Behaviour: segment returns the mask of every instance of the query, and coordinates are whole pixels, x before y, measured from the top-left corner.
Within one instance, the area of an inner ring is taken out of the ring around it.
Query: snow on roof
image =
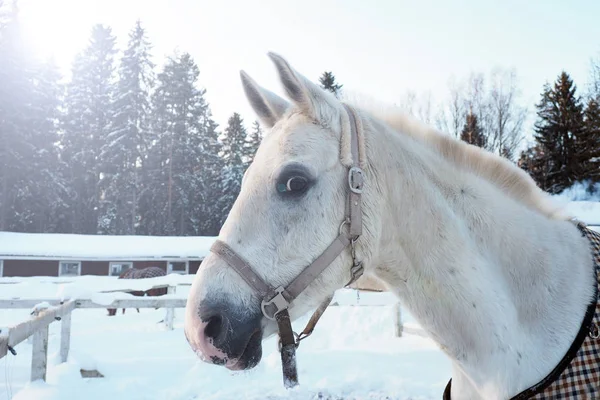
[[[0,232],[0,259],[36,259],[89,260],[125,261],[167,259],[203,259],[208,253],[216,237],[201,237],[133,236],[86,235],[70,234],[40,234],[5,232]]]

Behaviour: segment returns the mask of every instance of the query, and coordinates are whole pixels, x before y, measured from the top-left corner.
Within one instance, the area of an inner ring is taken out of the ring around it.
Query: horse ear
[[[324,90],[293,69],[285,59],[276,53],[271,52],[267,53],[274,63],[279,73],[280,79],[287,94],[302,110],[317,120],[324,122],[332,118],[335,114],[331,115],[333,110],[338,110],[340,106],[339,101],[330,93]]]
[[[278,96],[274,93],[258,85],[248,74],[243,71],[240,71],[240,75],[245,94],[255,112],[260,120],[266,127],[271,128],[281,117],[287,109],[289,105],[287,101]]]

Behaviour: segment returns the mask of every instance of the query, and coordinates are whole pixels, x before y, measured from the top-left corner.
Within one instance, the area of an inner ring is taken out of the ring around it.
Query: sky
[[[496,67],[516,69],[522,95],[520,100],[533,114],[545,81],[553,82],[563,69],[571,74],[579,88],[583,89],[588,81],[591,58],[600,54],[600,1],[596,0],[455,0],[451,2],[443,0],[371,0],[311,0],[293,1],[271,0],[20,0],[20,6],[26,31],[40,56],[52,56],[67,74],[73,57],[87,44],[92,24],[101,23],[112,27],[122,49],[126,43],[128,33],[137,19],[141,20],[154,47],[154,61],[159,65],[176,50],[189,52],[200,66],[199,84],[207,90],[206,96],[216,121],[223,126],[234,111],[239,112],[249,125],[256,118],[244,96],[238,72],[245,69],[260,85],[282,94],[273,65],[266,53],[273,50],[285,57],[297,71],[315,81],[325,71],[331,71],[348,92],[359,93],[385,103],[399,103],[406,92],[430,93],[435,100],[442,100],[447,94],[449,80],[453,77],[461,79],[473,72],[489,72]]]

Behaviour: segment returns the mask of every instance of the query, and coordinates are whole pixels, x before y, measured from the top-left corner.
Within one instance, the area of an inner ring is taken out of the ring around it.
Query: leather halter
[[[348,188],[348,199],[345,218],[339,227],[339,234],[320,256],[319,256],[285,287],[281,286],[274,288],[262,279],[254,270],[252,266],[223,241],[217,239],[211,247],[211,251],[218,255],[229,264],[262,299],[261,308],[263,315],[268,319],[277,321],[280,339],[280,348],[285,386],[289,388],[298,385],[295,359],[295,350],[301,341],[310,335],[319,319],[333,298],[333,293],[324,300],[314,313],[302,333],[295,338],[291,325],[288,309],[291,303],[350,245],[353,262],[351,269],[351,279],[346,286],[356,281],[363,273],[363,266],[356,258],[355,248],[356,242],[362,233],[361,196],[364,184],[364,174],[360,166],[359,154],[357,117],[353,109],[344,103],[350,122],[352,165],[348,170],[347,176]]]

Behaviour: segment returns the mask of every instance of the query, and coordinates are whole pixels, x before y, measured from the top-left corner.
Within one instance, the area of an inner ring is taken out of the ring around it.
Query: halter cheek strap
[[[360,166],[358,138],[359,133],[355,112],[348,106],[344,104],[350,121],[351,139],[351,149],[353,164],[348,170],[347,178],[348,186],[348,201],[346,207],[345,218],[340,226],[338,235],[328,247],[320,255],[286,286],[281,286],[274,288],[258,276],[250,264],[225,243],[220,240],[215,241],[210,250],[229,264],[262,299],[261,306],[262,313],[266,318],[277,321],[280,339],[280,348],[285,386],[289,388],[298,385],[295,358],[295,350],[301,341],[311,334],[316,324],[333,298],[333,293],[323,301],[314,313],[305,328],[296,340],[291,325],[288,309],[291,303],[350,245],[353,263],[350,270],[351,278],[346,286],[356,281],[363,273],[363,267],[361,262],[357,261],[355,252],[356,242],[362,233],[362,195],[364,184],[364,174]]]

